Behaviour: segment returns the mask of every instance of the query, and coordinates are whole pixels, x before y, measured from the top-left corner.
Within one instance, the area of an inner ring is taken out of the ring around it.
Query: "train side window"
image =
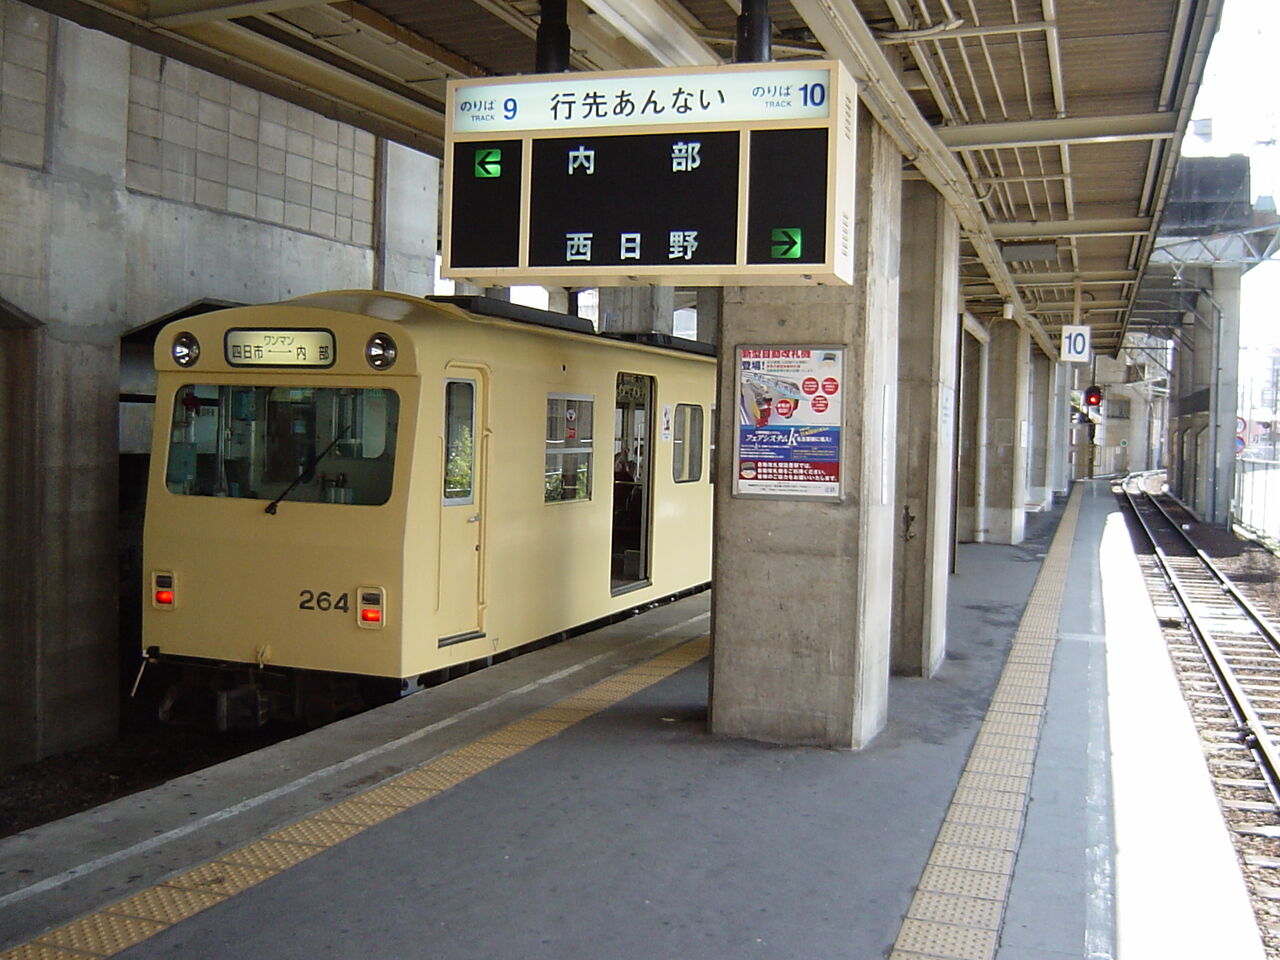
[[[549,393],[547,401],[544,489],[544,503],[552,503],[590,499],[594,401],[592,397]]]
[[[468,504],[473,502],[474,471],[475,465],[474,434],[475,384],[470,381],[446,381],[445,402],[446,461],[444,475],[443,499],[446,505]]]
[[[166,487],[172,494],[376,506],[388,501],[393,483],[399,400],[394,390],[311,386],[186,384],[175,395],[166,466]]]
[[[693,482],[698,481],[702,474],[702,451],[703,411],[701,406],[689,404],[676,404],[673,428],[673,455],[672,468],[673,480],[678,483]]]

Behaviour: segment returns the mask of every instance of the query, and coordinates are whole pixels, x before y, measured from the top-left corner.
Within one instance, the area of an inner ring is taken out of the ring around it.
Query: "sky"
[[[1276,96],[1273,66],[1280,50],[1280,3],[1275,0],[1226,0],[1222,23],[1211,48],[1209,60],[1193,113],[1193,131],[1196,121],[1212,120],[1212,137],[1207,140],[1190,131],[1182,143],[1184,156],[1223,156],[1240,153],[1250,156],[1253,198],[1270,196],[1280,202],[1280,97]],[[1280,325],[1276,317],[1280,296],[1280,261],[1255,266],[1243,279],[1241,346],[1256,347],[1280,342]]]

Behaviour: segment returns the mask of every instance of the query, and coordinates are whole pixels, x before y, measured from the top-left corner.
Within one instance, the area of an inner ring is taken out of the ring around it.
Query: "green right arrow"
[[[475,150],[474,173],[476,178],[497,178],[501,176],[501,149],[493,148],[483,148]]]
[[[771,257],[775,259],[797,259],[801,256],[802,248],[802,230],[798,228],[774,228],[771,232]]]

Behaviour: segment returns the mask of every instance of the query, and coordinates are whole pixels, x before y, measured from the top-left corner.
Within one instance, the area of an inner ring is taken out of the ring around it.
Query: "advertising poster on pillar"
[[[736,471],[735,490],[737,494],[782,498],[837,499],[841,496],[841,422],[844,349],[836,347],[804,346],[750,346],[737,349],[738,422],[735,456]]]

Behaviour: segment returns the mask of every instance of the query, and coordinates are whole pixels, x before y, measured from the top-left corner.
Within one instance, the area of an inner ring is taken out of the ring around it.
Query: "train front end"
[[[163,664],[171,680],[159,709],[165,718],[210,723],[222,729],[256,726],[273,717],[321,723],[361,705],[374,678],[396,684],[402,673],[403,548],[408,474],[419,386],[411,342],[391,319],[310,306],[280,304],[221,311],[178,322],[162,330],[155,348],[157,396],[144,542],[142,648],[149,664]]]

